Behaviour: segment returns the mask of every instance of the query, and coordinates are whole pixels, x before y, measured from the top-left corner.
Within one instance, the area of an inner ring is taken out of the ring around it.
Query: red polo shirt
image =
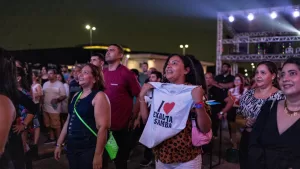
[[[132,72],[126,67],[121,65],[114,71],[109,71],[107,68],[103,70],[106,90],[105,91],[110,101],[111,105],[111,130],[119,130],[127,128],[129,120],[131,116],[133,107],[133,98],[134,96],[138,97],[141,88],[133,72]]]

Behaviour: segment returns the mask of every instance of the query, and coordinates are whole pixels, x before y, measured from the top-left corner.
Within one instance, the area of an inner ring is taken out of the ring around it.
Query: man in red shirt
[[[106,54],[105,59],[109,66],[103,70],[106,88],[105,92],[110,100],[111,106],[111,129],[119,147],[119,151],[117,157],[115,161],[116,169],[127,169],[127,161],[129,156],[131,140],[130,135],[128,128],[130,120],[133,116],[138,114],[138,108],[134,110],[137,112],[133,112],[133,97],[138,97],[140,90],[140,86],[133,72],[132,72],[126,67],[121,64],[121,61],[124,55],[123,49],[120,45],[114,44],[109,46]]]

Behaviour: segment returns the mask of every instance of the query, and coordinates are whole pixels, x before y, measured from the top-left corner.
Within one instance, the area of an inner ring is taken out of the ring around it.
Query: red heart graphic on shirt
[[[174,102],[170,103],[165,103],[163,108],[166,114],[170,114],[168,113],[174,108],[175,104]]]

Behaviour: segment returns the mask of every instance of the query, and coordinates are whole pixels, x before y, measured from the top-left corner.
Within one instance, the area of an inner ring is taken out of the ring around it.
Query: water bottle
[[[53,105],[52,103],[52,107],[56,110],[58,106],[55,102]]]

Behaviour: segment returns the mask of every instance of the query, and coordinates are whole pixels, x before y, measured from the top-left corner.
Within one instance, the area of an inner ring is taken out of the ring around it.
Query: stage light
[[[273,11],[270,15],[271,18],[273,19],[277,18],[277,13]]]
[[[243,70],[246,72],[247,72],[247,69]]]
[[[247,19],[248,17],[249,22],[250,21],[254,20],[254,15],[251,13],[249,13]]]
[[[295,10],[293,13],[293,15],[295,18],[300,16],[300,14],[298,10]]]
[[[228,22],[232,22],[236,19],[232,16],[233,15],[229,16],[228,20],[230,21]]]

